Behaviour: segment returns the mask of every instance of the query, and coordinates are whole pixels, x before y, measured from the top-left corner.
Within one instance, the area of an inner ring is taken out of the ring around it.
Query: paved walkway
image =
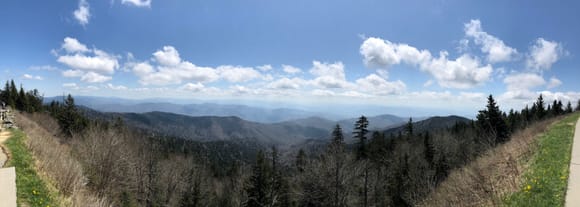
[[[6,168],[2,168],[7,160],[7,156],[4,151],[0,148],[0,207],[16,207],[16,182],[15,184],[16,176],[15,169],[14,167]],[[0,143],[1,147],[5,147],[2,145],[10,136],[10,131],[0,131]]]
[[[14,166],[9,168],[0,168],[0,206],[3,207],[16,207],[16,197],[17,199],[16,192],[16,182],[15,184],[16,176],[15,170]]]
[[[573,141],[570,168],[570,172],[568,182],[568,189],[566,195],[565,206],[570,207],[576,207],[580,206],[580,118],[576,124]]]

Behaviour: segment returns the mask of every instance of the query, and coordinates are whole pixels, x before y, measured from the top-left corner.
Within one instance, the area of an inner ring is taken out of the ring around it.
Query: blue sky
[[[556,99],[575,102],[580,98],[580,63],[576,58],[580,52],[579,2],[573,1],[556,3],[543,1],[318,1],[303,0],[283,1],[242,1],[114,0],[110,1],[84,0],[48,1],[8,0],[0,2],[0,74],[6,79],[12,78],[28,87],[39,88],[47,97],[69,93],[76,95],[111,96],[140,99],[158,97],[211,100],[235,100],[320,105],[332,103],[385,106],[393,107],[402,106],[474,113],[484,105],[485,96],[493,94],[503,108],[520,107],[532,101],[542,92],[549,100]]]

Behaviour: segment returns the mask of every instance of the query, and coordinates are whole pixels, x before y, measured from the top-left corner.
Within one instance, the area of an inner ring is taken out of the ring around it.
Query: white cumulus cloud
[[[477,58],[464,54],[454,60],[447,59],[448,53],[444,51],[440,52],[440,56],[437,58],[433,57],[429,51],[425,50],[420,50],[406,44],[398,44],[377,38],[367,38],[360,47],[360,52],[363,57],[363,62],[369,67],[383,69],[396,64],[405,63],[418,68],[431,74],[436,79],[440,86],[448,88],[454,88],[465,89],[480,85],[489,80],[493,71],[491,65],[483,65]]]
[[[88,49],[84,44],[80,43],[77,39],[69,37],[65,37],[61,46],[64,51],[64,54],[57,54],[57,62],[58,62],[70,68],[70,69],[63,71],[62,74],[65,77],[81,77],[81,80],[92,83],[97,82],[104,82],[112,79],[112,75],[119,67],[118,57],[115,56],[98,49]]]
[[[301,69],[290,65],[282,65],[282,68],[285,73],[292,74],[301,73],[302,71]]]
[[[136,75],[140,76],[144,76],[154,72],[154,68],[147,62],[141,62],[143,63],[138,63],[134,65],[133,66],[132,70]]]
[[[92,56],[88,56],[80,54],[76,54],[72,55],[65,55],[58,57],[57,61],[72,68],[79,70],[111,74],[114,73],[114,70],[119,67],[118,61],[115,57],[107,55],[105,56],[100,55]]]
[[[339,89],[350,88],[353,84],[343,79],[338,78],[331,76],[320,76],[311,81],[312,84],[320,88],[333,89]]]
[[[403,62],[409,64],[420,64],[425,62],[431,59],[431,55],[428,51],[424,50],[418,50],[417,48],[410,46],[406,44],[401,44],[391,43],[390,41],[372,37],[365,40],[360,47],[360,53],[363,57],[363,61],[366,66],[373,68],[388,68],[389,66],[399,64]]]
[[[358,87],[365,92],[369,92],[376,95],[387,95],[400,94],[406,90],[406,86],[403,82],[399,80],[394,82],[389,82],[381,77],[375,74],[371,74],[364,78],[356,80]]]
[[[69,53],[83,52],[87,52],[90,50],[84,44],[80,43],[77,39],[69,37],[65,37],[64,41],[61,46],[65,51]]]
[[[139,7],[151,7],[151,0],[122,0],[122,4],[131,5]]]
[[[542,38],[538,38],[535,43],[530,49],[530,53],[527,60],[527,64],[528,68],[540,71],[543,70],[547,70],[551,69],[552,64],[553,64],[565,53],[561,44],[553,41],[548,41]]]
[[[113,90],[122,91],[127,90],[129,89],[125,86],[121,85],[116,85],[109,83],[106,86],[106,88]]]
[[[546,82],[543,77],[539,76],[538,74],[530,73],[520,73],[514,74],[509,75],[502,81],[506,84],[507,88],[506,92],[500,97],[503,99],[510,99],[527,100],[535,98],[538,95],[534,92],[532,92],[532,89],[537,88],[546,84]]]
[[[507,89],[510,90],[515,90],[530,89],[545,85],[547,83],[546,82],[543,77],[542,77],[537,74],[531,73],[520,73],[518,74],[513,74],[508,76],[504,79],[504,83],[507,85]]]
[[[517,55],[517,50],[508,46],[501,40],[483,31],[480,20],[471,20],[470,22],[465,24],[464,27],[465,35],[468,37],[473,38],[476,45],[481,46],[481,51],[487,54],[487,60],[491,63],[503,62],[510,61]],[[464,43],[461,44],[467,44],[466,42]]]
[[[84,81],[90,83],[99,83],[108,81],[112,79],[112,77],[110,76],[106,76],[93,72],[89,72],[81,76],[81,81]]]
[[[261,74],[258,70],[251,67],[236,66],[228,65],[222,65],[215,68],[198,66],[188,61],[181,59],[178,51],[172,46],[164,46],[161,50],[157,50],[153,55],[152,62],[147,62],[149,61],[127,64],[131,71],[140,78],[140,83],[144,85],[164,85],[179,84],[190,81],[202,84],[216,81],[220,79],[230,82],[235,83],[247,82],[256,79],[270,80],[273,77]],[[268,65],[259,66],[260,70],[268,70],[272,67]]]
[[[70,78],[73,77],[81,77],[84,73],[83,71],[77,70],[66,70],[62,72],[62,76]]]
[[[273,89],[298,89],[302,86],[303,86],[308,82],[304,80],[299,78],[294,78],[290,79],[285,77],[280,79],[279,79],[269,83],[267,87]]]
[[[313,61],[313,66],[310,71],[311,74],[321,77],[326,76],[332,77],[338,79],[344,80],[345,79],[344,66],[342,62],[329,63],[317,61]]]
[[[257,69],[265,72],[268,71],[272,70],[273,68],[271,65],[267,64],[268,65],[263,65],[255,67],[257,68]]]
[[[187,83],[179,88],[182,90],[183,90],[195,92],[199,92],[203,90],[204,90],[205,86],[201,83]]]
[[[561,80],[557,79],[556,77],[552,77],[551,79],[550,77],[550,80],[547,86],[548,89],[550,89],[560,86],[562,84]]]
[[[36,76],[28,74],[24,74],[22,77],[22,78],[32,80],[42,80],[44,79],[40,76]]]
[[[248,67],[247,67],[225,65],[223,66],[218,66],[217,69],[218,74],[225,80],[229,82],[235,82],[233,83],[241,82],[245,82],[262,77],[261,73],[260,73],[252,68]]]
[[[80,0],[78,6],[77,11],[76,9],[73,13],[74,18],[79,22],[79,24],[83,25],[83,26],[89,23],[89,20],[91,16],[90,11],[90,7],[87,1],[85,0]]]
[[[493,71],[491,65],[482,65],[479,60],[468,55],[463,55],[454,60],[448,60],[446,52],[441,52],[439,57],[422,66],[422,70],[429,72],[437,81],[441,87],[452,88],[465,89],[480,85],[489,80]]]
[[[174,66],[180,63],[181,61],[178,51],[172,46],[164,46],[162,50],[160,50],[156,51],[153,55],[156,61],[160,64],[166,66]]]

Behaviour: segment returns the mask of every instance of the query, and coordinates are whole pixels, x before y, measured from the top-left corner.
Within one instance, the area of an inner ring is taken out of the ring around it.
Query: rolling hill
[[[413,126],[414,132],[419,133],[451,127],[457,123],[462,123],[470,122],[471,120],[463,117],[457,116],[434,116],[421,121],[413,122]],[[393,128],[382,131],[386,134],[398,134],[399,132],[404,133],[406,127],[403,123],[403,125]]]
[[[264,124],[244,120],[238,117],[230,116],[226,117],[208,116],[193,117],[184,115],[162,112],[149,112],[147,113],[104,113],[105,117],[113,118],[116,117],[121,117],[127,125],[151,133],[155,133],[164,136],[177,137],[189,140],[202,141],[230,140],[237,139],[247,139],[254,140],[268,144],[290,144],[299,142],[309,139],[321,139],[329,137],[329,131],[317,128],[286,123]]]
[[[345,133],[351,133],[358,118],[354,118],[346,119],[338,121],[334,121],[319,117],[310,117],[306,118],[282,122],[282,124],[294,124],[306,127],[312,127],[327,130],[329,131],[333,129],[336,124],[339,124]],[[386,129],[401,125],[405,123],[406,119],[401,117],[387,114],[382,115],[367,117],[369,123],[368,130],[377,130]]]

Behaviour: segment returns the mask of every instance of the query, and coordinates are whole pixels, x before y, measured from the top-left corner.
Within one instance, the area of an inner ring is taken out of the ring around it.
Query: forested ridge
[[[63,101],[54,101],[42,107],[42,97],[35,89],[26,93],[21,86],[19,92],[11,80],[0,93],[1,99],[14,109],[24,112],[39,124],[50,130],[48,123],[58,122],[58,136],[53,138],[72,148],[71,156],[77,157],[87,178],[87,185],[94,194],[107,199],[113,206],[414,206],[446,179],[452,170],[465,165],[490,149],[508,141],[512,133],[523,129],[535,122],[580,110],[580,105],[573,109],[570,102],[565,105],[557,100],[546,104],[541,94],[532,105],[520,110],[501,111],[492,94],[487,99],[487,103],[473,121],[457,123],[450,127],[436,130],[415,129],[411,118],[403,130],[388,134],[383,131],[370,131],[368,118],[362,115],[353,126],[334,125],[329,143],[322,152],[299,151],[284,157],[278,146],[256,146],[254,152],[247,152],[254,157],[251,162],[235,159],[216,165],[216,156],[225,156],[224,152],[214,153],[205,144],[183,142],[178,138],[156,136],[132,129],[122,119],[104,120],[86,118],[69,94]],[[349,147],[344,140],[352,137],[357,141]],[[228,150],[235,154],[236,147],[218,148],[214,150]],[[351,134],[344,133],[346,127],[353,129]]]

